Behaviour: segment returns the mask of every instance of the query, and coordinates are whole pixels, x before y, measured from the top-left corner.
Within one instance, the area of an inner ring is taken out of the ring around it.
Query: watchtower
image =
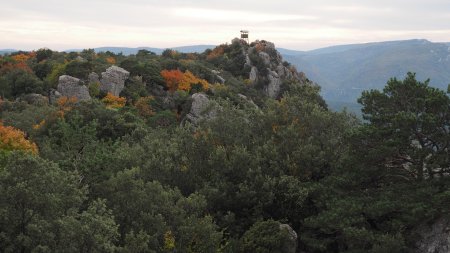
[[[242,30],[240,31],[241,35],[241,40],[243,40],[247,42],[248,45],[249,43],[249,31],[247,30]]]

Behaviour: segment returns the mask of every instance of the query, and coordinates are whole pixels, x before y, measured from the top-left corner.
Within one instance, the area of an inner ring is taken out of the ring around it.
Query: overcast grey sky
[[[163,47],[203,44],[218,44],[228,42],[239,35],[239,30],[244,29],[250,30],[250,40],[265,39],[273,42],[279,47],[303,50],[312,49],[331,45],[417,38],[450,42],[450,0],[277,0],[220,0],[166,0],[162,1],[150,0],[79,0],[75,1],[51,0],[0,0],[0,48],[10,48],[30,50],[45,47],[57,50],[73,48],[89,48],[103,46],[121,46],[136,47],[140,46]]]

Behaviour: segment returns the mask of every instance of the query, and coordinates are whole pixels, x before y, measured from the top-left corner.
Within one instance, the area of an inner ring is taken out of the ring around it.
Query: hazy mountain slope
[[[97,52],[104,52],[108,51],[112,52],[116,54],[121,53],[125,55],[135,54],[140,50],[147,50],[153,52],[157,54],[161,54],[165,49],[165,48],[143,47],[132,48],[128,47],[99,47],[93,49]],[[171,49],[184,53],[192,53],[197,52],[199,53],[205,51],[206,49],[210,49],[216,47],[212,45],[194,45],[192,46],[184,46],[171,48]],[[68,49],[70,50],[66,50],[66,52],[77,52],[82,51],[79,49]]]
[[[0,49],[0,55],[8,54],[14,52],[18,51],[19,50],[11,49]]]
[[[301,71],[305,72],[308,77],[322,86],[322,93],[327,100],[354,102],[363,90],[374,88],[382,88],[390,77],[403,78],[408,71],[416,72],[419,80],[431,78],[431,85],[445,89],[450,81],[450,47],[444,43],[434,43],[424,40],[409,40],[407,41],[400,41],[338,46],[309,51],[298,55],[285,55],[285,59],[295,65]]]

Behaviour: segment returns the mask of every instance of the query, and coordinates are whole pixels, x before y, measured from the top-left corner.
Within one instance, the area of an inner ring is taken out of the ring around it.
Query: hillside
[[[362,90],[382,88],[390,77],[403,78],[408,71],[416,72],[419,80],[431,79],[430,85],[443,89],[450,83],[450,47],[443,43],[434,43],[424,40],[410,40],[408,41],[398,41],[362,44],[337,46],[309,51],[294,55],[284,54],[285,59],[306,73],[309,78],[321,85],[323,97],[327,100],[346,102],[355,102]]]
[[[158,55],[142,49],[131,55],[87,49],[77,52],[59,52],[44,48],[30,52],[16,52],[0,57],[0,252],[32,252],[205,253],[310,253],[379,252],[400,253],[445,252],[449,247],[450,174],[449,154],[450,96],[443,91],[431,88],[411,74],[401,80],[391,81],[385,90],[364,93],[360,103],[364,113],[364,124],[349,113],[332,111],[319,93],[320,88],[302,72],[286,61],[272,42],[260,40],[249,43],[238,38],[199,53],[184,53],[169,49]]]
[[[392,77],[403,78],[408,71],[416,72],[418,79],[425,80],[430,77],[432,86],[445,89],[450,82],[450,43],[434,43],[424,40],[409,40],[405,41],[394,41],[334,46],[307,51],[299,51],[281,48],[277,48],[278,52],[289,62],[305,73],[308,78],[321,86],[324,99],[330,102],[332,108],[341,109],[344,105],[357,108],[356,100],[360,95],[362,90],[373,89],[379,89],[385,85],[387,80]],[[147,47],[130,48],[124,47],[100,47],[93,50],[98,53],[105,52],[127,55],[135,54],[140,50],[147,50],[160,55],[165,49],[161,48]],[[195,45],[171,48],[182,53],[201,53],[208,49],[215,48],[211,45]],[[10,53],[17,50],[7,49],[9,50],[0,50],[0,54]],[[81,49],[72,49],[65,52],[81,52]]]

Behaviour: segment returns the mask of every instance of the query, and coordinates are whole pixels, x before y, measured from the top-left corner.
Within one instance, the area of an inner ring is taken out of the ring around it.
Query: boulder
[[[297,239],[298,237],[296,232],[287,224],[280,224],[280,230],[288,232],[287,233],[287,238],[286,238],[282,252],[285,253],[296,253],[297,245]]]
[[[81,83],[80,79],[72,77],[67,75],[64,75],[59,77],[59,81],[58,83],[57,90],[61,95],[62,96],[70,97],[74,97],[81,101],[82,100],[87,100],[91,99],[91,97],[89,93],[88,87],[87,87]]]
[[[445,218],[441,218],[430,224],[423,224],[417,228],[414,233],[420,237],[416,244],[416,253],[450,253],[450,220]]]
[[[75,59],[75,61],[82,62],[87,62],[87,60],[80,56],[77,56]]]
[[[88,75],[88,80],[89,84],[94,83],[100,83],[99,75],[97,73],[93,72]]]
[[[40,94],[37,94],[33,93],[31,94],[27,94],[22,96],[17,99],[17,101],[21,102],[25,102],[32,105],[41,106],[48,105],[49,101],[49,100],[47,97]]]
[[[49,100],[50,104],[53,104],[57,102],[60,97],[62,97],[61,93],[54,89],[51,89],[49,93]]]
[[[186,117],[187,120],[194,124],[195,124],[200,120],[206,118],[211,118],[215,116],[215,111],[211,110],[208,110],[208,105],[209,107],[210,101],[209,99],[205,94],[201,93],[196,93],[192,95],[192,103],[191,108],[189,113]]]
[[[120,92],[124,89],[125,84],[125,80],[130,76],[130,73],[124,69],[116,66],[110,66],[106,71],[101,73],[101,78],[100,82],[101,82],[100,90],[106,93],[111,93],[115,96],[119,96]]]

